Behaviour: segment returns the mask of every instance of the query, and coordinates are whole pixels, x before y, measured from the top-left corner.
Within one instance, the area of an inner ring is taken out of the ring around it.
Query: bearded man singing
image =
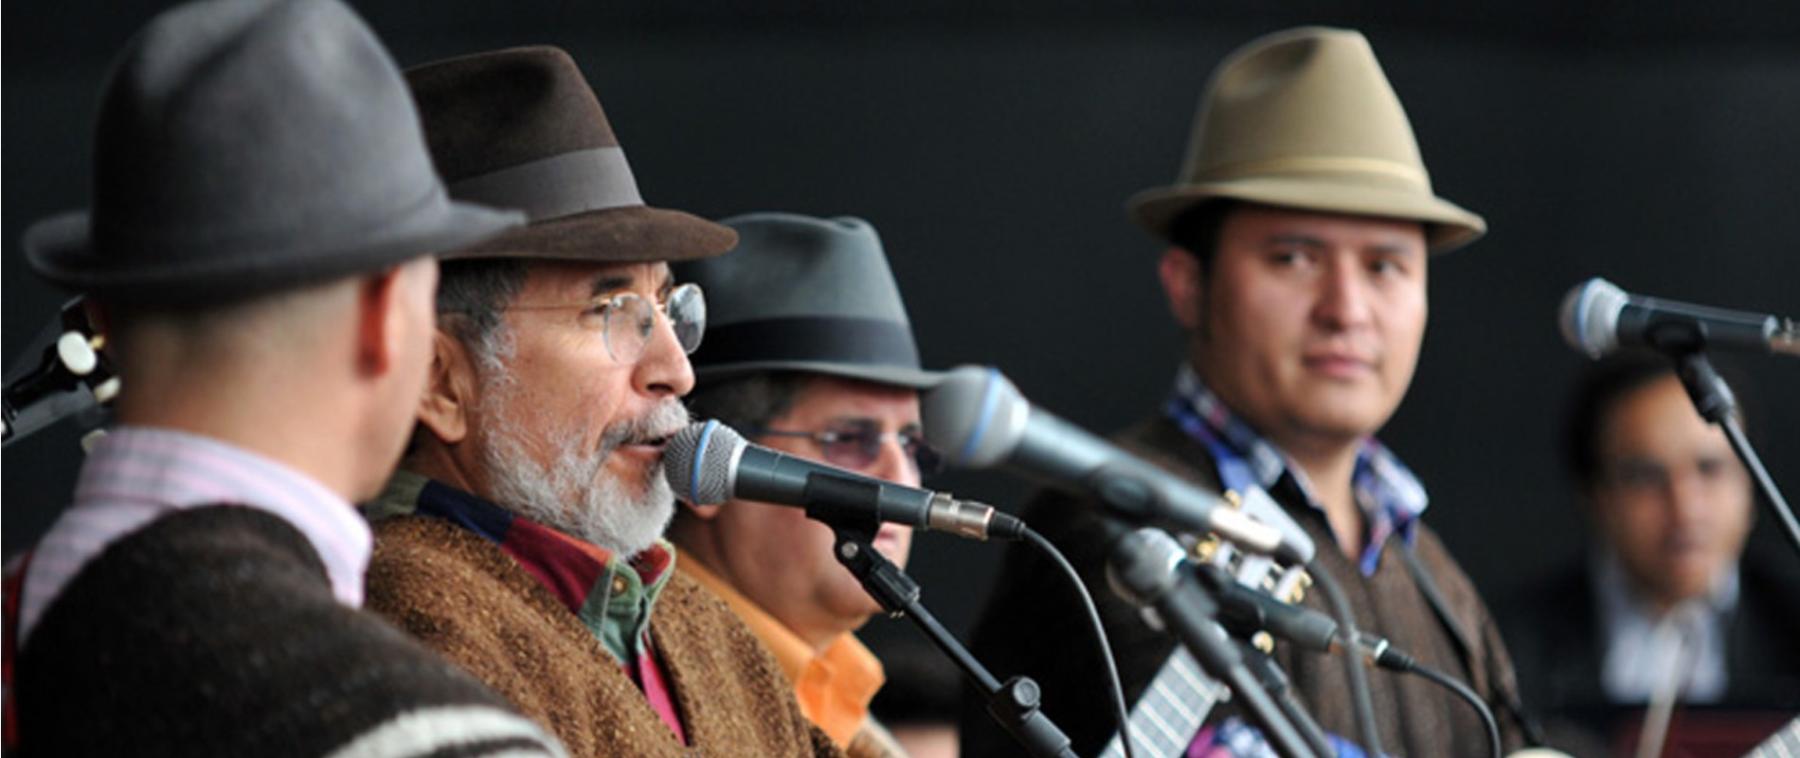
[[[575,755],[830,755],[838,751],[803,715],[777,664],[721,601],[673,569],[675,553],[660,537],[675,501],[661,473],[661,444],[688,422],[679,398],[695,384],[687,354],[698,345],[706,321],[701,289],[674,283],[667,261],[719,255],[736,244],[734,231],[684,213],[645,206],[595,95],[565,52],[542,46],[486,53],[425,65],[408,73],[435,160],[454,197],[476,197],[527,211],[532,223],[444,266],[438,298],[439,327],[429,388],[421,400],[412,448],[381,499],[367,508],[378,542],[368,579],[369,605],[478,677],[556,733]]]

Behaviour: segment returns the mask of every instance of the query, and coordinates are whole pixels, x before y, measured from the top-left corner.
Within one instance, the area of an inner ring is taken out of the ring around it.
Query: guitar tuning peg
[[[120,378],[115,375],[95,387],[92,392],[97,403],[104,404],[110,403],[117,395],[121,387]]]
[[[102,429],[95,429],[82,436],[80,440],[80,446],[85,454],[90,454],[94,448],[107,434],[106,430]]]
[[[64,332],[57,340],[56,347],[59,360],[70,373],[76,376],[85,376],[93,371],[98,365],[98,357],[88,338],[76,331]]]

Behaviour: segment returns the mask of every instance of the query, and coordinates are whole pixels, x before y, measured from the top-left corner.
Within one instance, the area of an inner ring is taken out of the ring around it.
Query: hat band
[[[448,191],[457,200],[525,211],[532,222],[561,217],[583,212],[644,205],[632,173],[621,148],[614,146],[572,151],[448,183]]]
[[[909,327],[905,323],[857,317],[789,317],[732,323],[709,328],[701,346],[692,358],[695,366],[715,366],[738,363],[797,362],[820,362],[919,369],[919,356]]]
[[[1429,190],[1429,177],[1422,168],[1398,162],[1379,159],[1352,157],[1284,157],[1253,161],[1247,161],[1212,167],[1196,173],[1190,183],[1273,174],[1304,173],[1353,173],[1378,174],[1400,179]]]

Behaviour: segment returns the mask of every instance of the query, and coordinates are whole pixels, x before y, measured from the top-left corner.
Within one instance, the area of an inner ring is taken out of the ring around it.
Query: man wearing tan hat
[[[697,286],[676,284],[667,262],[720,255],[737,243],[734,231],[691,215],[645,205],[600,104],[574,62],[560,49],[532,46],[425,64],[408,72],[434,158],[454,197],[524,209],[531,225],[481,245],[444,269],[437,301],[440,324],[428,388],[417,406],[418,423],[409,452],[382,497],[364,510],[375,523],[376,547],[368,582],[369,604],[550,727],[574,755],[832,755],[838,750],[802,713],[777,664],[720,600],[674,569],[676,554],[661,537],[675,504],[661,469],[662,443],[689,422],[680,400],[695,383],[687,354],[698,346],[706,323],[705,297]]]
[[[1234,53],[1217,68],[1199,110],[1195,134],[1177,186],[1143,192],[1129,202],[1133,220],[1170,244],[1157,269],[1173,314],[1188,336],[1187,353],[1160,413],[1121,434],[1119,440],[1147,458],[1207,486],[1242,494],[1259,488],[1279,502],[1321,548],[1309,571],[1328,575],[1342,588],[1358,626],[1471,685],[1499,716],[1505,744],[1520,745],[1512,671],[1498,635],[1474,588],[1434,534],[1418,520],[1428,501],[1420,482],[1373,435],[1395,411],[1411,380],[1426,323],[1426,272],[1430,258],[1480,237],[1483,219],[1433,195],[1406,115],[1362,34],[1344,30],[1305,27],[1265,36]],[[1043,598],[1060,597],[1053,572],[1027,551],[1011,550],[975,640],[976,653],[999,673],[1033,675],[1043,686],[1045,711],[1069,732],[1078,752],[1117,754],[1116,726],[1102,705],[1101,663],[1069,640],[1085,636],[1070,614],[1049,612]],[[1091,591],[1101,603],[1138,733],[1134,744],[1255,751],[1261,738],[1229,707],[1189,701],[1177,709],[1157,708],[1176,645],[1107,589],[1101,572],[1105,551],[1089,521],[1099,509],[1064,495],[1041,497],[1024,515],[1086,568]],[[1358,725],[1350,673],[1341,660],[1298,650],[1278,640],[1273,657],[1288,674],[1298,700],[1343,749],[1351,742],[1397,755],[1473,754],[1488,740],[1474,709],[1427,680],[1368,671],[1373,734]],[[964,718],[965,748],[982,755],[1002,748],[1006,740],[971,714]],[[1314,590],[1303,604],[1329,614],[1327,600]],[[1188,721],[1176,724],[1160,716],[1177,712]]]
[[[412,428],[408,410],[424,386],[433,337],[434,254],[481,241],[522,222],[518,215],[450,200],[433,168],[399,69],[361,19],[339,0],[208,0],[161,12],[127,47],[109,78],[96,130],[93,207],[35,224],[24,237],[28,260],[46,279],[86,294],[98,315],[121,383],[117,422],[84,461],[70,506],[6,583],[7,751],[34,755],[84,756],[561,755],[548,736],[463,672],[361,609],[372,535],[351,502],[378,492]]]

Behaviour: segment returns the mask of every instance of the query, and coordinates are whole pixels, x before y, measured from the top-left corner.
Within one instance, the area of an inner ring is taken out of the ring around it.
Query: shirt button
[[[627,591],[627,582],[624,577],[615,575],[612,580],[611,589],[614,595],[621,595]]]

